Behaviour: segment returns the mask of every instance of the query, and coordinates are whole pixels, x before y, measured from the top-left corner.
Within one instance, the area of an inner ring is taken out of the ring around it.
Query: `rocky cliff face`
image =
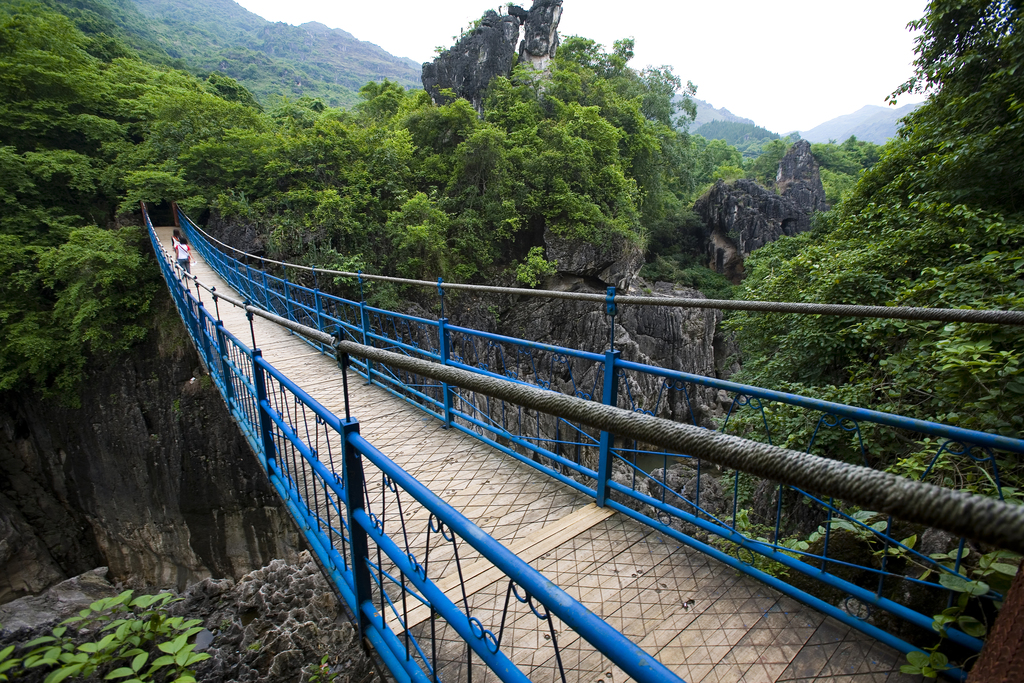
[[[801,140],[792,146],[780,163],[776,183],[779,195],[751,181],[742,179],[728,184],[721,180],[695,203],[694,210],[705,223],[704,248],[708,267],[738,283],[744,276],[743,261],[751,252],[783,236],[791,236],[809,230],[814,212],[828,210],[818,164],[811,153],[809,142]]]
[[[491,79],[498,75],[510,75],[520,32],[520,20],[513,15],[500,16],[490,9],[483,17],[479,26],[459,40],[455,45],[432,62],[423,64],[422,77],[423,87],[431,96],[434,102],[439,104],[451,102],[452,98],[441,93],[441,89],[450,89],[458,97],[462,97],[470,101],[478,112],[482,112],[483,93]]]
[[[469,100],[478,111],[482,113],[482,99],[487,86],[495,76],[510,76],[518,44],[519,61],[543,70],[557,50],[558,40],[557,29],[561,14],[562,0],[535,0],[529,12],[516,5],[509,6],[507,15],[502,16],[490,9],[480,19],[480,24],[432,62],[424,63],[422,70],[422,85],[436,103],[449,103],[452,98],[440,92],[449,88],[456,96]],[[525,25],[525,36],[520,43],[520,38]]]
[[[201,373],[198,358],[173,310],[167,309],[149,341],[136,349],[130,358],[94,370],[80,390],[81,409],[27,396],[8,396],[0,406],[0,562],[0,603],[38,591],[55,582],[101,565],[109,566],[114,580],[167,587],[184,585],[206,577],[238,577],[277,558],[295,558],[300,540],[215,389]]]
[[[558,299],[551,300],[487,295],[466,295],[450,308],[452,321],[460,325],[557,346],[601,353],[608,349],[612,322],[601,304]],[[728,351],[726,345],[715,344],[716,328],[722,313],[708,310],[623,305],[615,317],[615,347],[628,360],[706,376],[717,376],[716,347]],[[544,280],[544,289],[605,295],[607,286],[615,286],[620,295],[703,298],[700,292],[659,282],[651,286],[636,275],[643,262],[643,251],[627,239],[611,239],[601,246],[560,238],[548,232],[544,236],[546,258],[557,263],[558,273]],[[689,387],[691,400],[687,402],[681,391],[665,391],[661,380],[645,375],[630,375],[620,392],[619,407],[644,409],[670,419],[711,425],[710,418],[721,412],[721,398],[716,391],[700,387]],[[565,393],[583,392],[600,401],[600,370],[595,364],[576,359],[570,372],[568,362],[554,361],[558,368],[551,382]],[[542,360],[541,379],[547,380],[551,359]],[[496,357],[488,360],[493,370],[503,361]]]
[[[562,0],[534,0],[533,6],[524,20],[525,30],[525,36],[520,46],[519,53],[520,61],[532,64],[535,69],[542,70],[546,68],[549,61],[554,58],[559,42],[557,30],[562,12]]]
[[[812,213],[829,210],[820,176],[820,168],[811,151],[811,144],[806,140],[799,140],[790,149],[780,162],[776,178],[776,189],[781,196],[791,200],[806,212]]]

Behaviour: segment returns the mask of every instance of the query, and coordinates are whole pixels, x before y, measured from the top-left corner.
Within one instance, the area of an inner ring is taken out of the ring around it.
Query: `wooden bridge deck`
[[[352,373],[349,380],[352,415],[360,420],[362,435],[433,491],[609,623],[690,683],[907,683],[922,679],[900,673],[902,654],[714,560],[624,516],[594,507],[592,502],[570,488],[458,431],[443,429],[440,422]],[[277,325],[255,318],[255,338],[266,359],[334,413],[344,415],[340,372],[335,362]],[[518,664],[535,667],[531,679],[558,680],[547,628],[533,617],[507,625],[503,646]],[[560,625],[555,627],[568,680],[612,683],[628,677],[589,647],[574,643]],[[473,554],[461,557],[473,611],[486,626],[488,613],[499,620],[507,584],[483,569],[471,580]],[[242,340],[250,340],[249,324],[243,312],[229,305],[219,306],[226,327]],[[451,662],[441,672],[443,680],[464,680],[465,650],[450,638]],[[226,293],[233,291],[197,255],[191,271],[204,283]],[[410,632],[419,635],[430,625],[426,611],[410,611]],[[171,228],[157,228],[165,248],[169,248]],[[492,680],[474,666],[474,679]]]

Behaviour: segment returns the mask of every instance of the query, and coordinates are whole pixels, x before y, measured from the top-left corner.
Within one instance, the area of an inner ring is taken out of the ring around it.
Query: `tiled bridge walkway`
[[[363,436],[446,501],[690,683],[768,683],[783,682],[904,683],[921,679],[899,673],[903,655],[708,557],[622,515],[595,508],[592,502],[568,487],[458,431],[443,429],[440,422],[351,373],[349,379],[352,416],[359,418]],[[335,414],[344,415],[342,384],[337,364],[285,330],[257,317],[254,322],[256,342],[267,360]],[[568,663],[567,680],[611,682],[626,678],[603,657],[593,655]],[[245,313],[223,302],[219,308],[226,327],[244,342],[252,341]],[[234,292],[197,255],[191,271],[206,285],[233,296]],[[169,247],[171,228],[157,228],[162,243]],[[479,593],[505,594],[493,586]],[[536,635],[538,652],[546,644]]]

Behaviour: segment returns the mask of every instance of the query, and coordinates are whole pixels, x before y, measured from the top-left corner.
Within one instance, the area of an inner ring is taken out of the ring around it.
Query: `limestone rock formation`
[[[162,587],[180,587],[208,576],[237,578],[277,557],[295,558],[300,539],[218,394],[200,370],[198,358],[172,308],[162,313],[174,321],[151,333],[151,339],[115,367],[96,367],[80,390],[81,409],[29,396],[0,405],[0,556],[7,560],[0,584],[0,603],[37,591],[57,581],[101,565],[109,566],[113,580]]]
[[[435,103],[448,103],[453,98],[440,92],[449,88],[457,97],[468,99],[477,111],[482,113],[483,94],[493,77],[510,75],[518,47],[520,61],[531,63],[535,68],[544,69],[557,50],[558,42],[557,29],[562,9],[562,0],[535,0],[529,11],[515,5],[509,6],[507,15],[500,15],[492,10],[486,11],[476,28],[461,37],[454,46],[440,55],[432,62],[424,63],[422,70],[423,86]],[[524,32],[525,36],[520,43],[520,37]]]
[[[708,267],[723,274],[736,284],[743,279],[743,261],[753,251],[785,235],[791,236],[810,228],[810,215],[788,200],[750,180],[740,179],[728,184],[720,179],[711,190],[696,201],[694,209],[705,223],[704,248]]]
[[[643,250],[623,236],[614,236],[599,244],[593,241],[573,240],[556,235],[550,229],[546,229],[543,236],[547,260],[554,262],[560,275],[545,285],[549,288],[562,288],[580,278],[589,280],[593,286],[602,290],[609,285],[621,290],[627,290],[643,263]]]
[[[789,150],[780,162],[776,180],[776,188],[780,195],[793,200],[798,206],[811,213],[829,210],[820,176],[820,168],[811,151],[811,144],[806,140],[799,140]]]
[[[780,163],[776,183],[780,195],[749,180],[741,179],[728,184],[721,180],[695,203],[694,210],[705,223],[704,250],[708,267],[738,283],[744,276],[743,261],[751,252],[783,236],[792,236],[811,229],[811,216],[816,212],[828,210],[818,164],[811,153],[809,143],[802,140],[792,146]]]
[[[602,354],[608,347],[611,321],[601,304],[558,299],[497,298],[481,295],[464,299],[450,312],[454,323],[519,338]],[[721,312],[701,309],[665,308],[645,306],[621,306],[615,319],[615,348],[621,351],[623,359],[708,376],[715,376],[714,337]],[[711,417],[721,414],[721,399],[716,391],[692,385],[688,402],[682,391],[665,390],[661,378],[639,373],[630,373],[619,395],[619,407],[649,411],[661,417],[711,426]],[[553,388],[566,393],[601,399],[601,370],[595,363],[583,360],[563,361],[539,353],[533,367],[521,366],[517,371],[530,378],[536,369],[540,380],[551,381]],[[703,298],[700,292],[659,282],[652,290],[627,289],[620,293],[651,296]],[[553,279],[561,290],[604,294],[593,279],[580,277],[570,278],[563,275]],[[493,371],[503,372],[512,369],[501,365],[517,362],[512,356],[494,358],[474,358],[473,362],[487,362]],[[483,353],[493,353],[492,349],[478,349]],[[496,312],[488,320],[487,310]]]
[[[0,606],[0,642],[7,644],[15,642],[26,642],[49,631],[65,619],[74,615],[97,600],[117,595],[120,591],[107,580],[107,567],[100,567],[56,584],[40,594],[21,598]]]
[[[491,79],[498,75],[510,75],[520,32],[520,19],[512,15],[500,16],[490,9],[482,18],[479,26],[463,37],[450,49],[434,60],[423,65],[422,80],[424,88],[431,96],[435,103],[449,103],[452,98],[441,93],[441,89],[450,89],[458,96],[469,100],[478,111],[482,113],[482,102],[483,94]]]
[[[557,30],[562,11],[562,0],[535,0],[525,20],[525,37],[520,45],[519,54],[521,62],[529,61],[536,69],[541,70],[545,69],[548,63],[555,55],[559,42]]]
[[[200,618],[213,637],[205,649],[212,657],[196,666],[197,679],[211,683],[274,683],[278,681],[308,681],[313,668],[327,654],[329,673],[320,679],[346,683],[366,680],[370,673],[370,664],[359,643],[358,631],[344,615],[334,594],[308,552],[303,551],[294,565],[278,560],[241,578],[236,585],[231,579],[205,580],[189,587],[182,600],[171,607],[171,613],[190,618]]]

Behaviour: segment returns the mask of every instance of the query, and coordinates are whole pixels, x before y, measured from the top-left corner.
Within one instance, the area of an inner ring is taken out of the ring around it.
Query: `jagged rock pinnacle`
[[[453,98],[442,90],[450,90],[455,96],[469,100],[477,111],[482,113],[482,98],[487,86],[495,76],[510,76],[517,51],[521,62],[527,61],[537,69],[544,69],[555,54],[559,42],[557,30],[562,10],[562,0],[535,0],[529,11],[515,5],[509,6],[507,15],[500,15],[492,10],[487,11],[473,30],[463,35],[457,43],[434,60],[423,65],[422,80],[424,88],[438,104],[451,102]]]

